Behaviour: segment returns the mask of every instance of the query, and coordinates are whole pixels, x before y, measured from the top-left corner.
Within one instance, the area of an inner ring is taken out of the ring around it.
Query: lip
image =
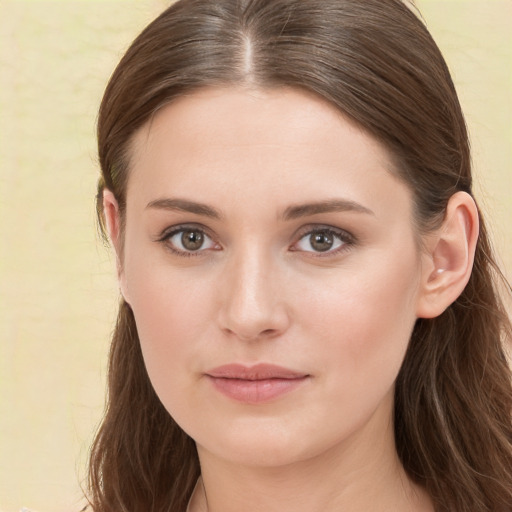
[[[276,399],[298,388],[309,379],[310,375],[306,373],[271,364],[260,364],[249,366],[238,364],[228,364],[209,370],[205,374],[217,391],[236,401],[251,404],[265,403]]]

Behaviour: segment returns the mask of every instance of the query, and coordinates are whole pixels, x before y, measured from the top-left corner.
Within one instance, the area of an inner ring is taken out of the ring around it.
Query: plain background
[[[162,0],[60,0],[0,0],[0,511],[13,512],[24,506],[44,512],[78,511],[89,443],[103,410],[106,356],[118,298],[112,258],[95,233],[94,198],[98,171],[94,138],[97,108],[108,77],[127,46],[144,25],[170,3]],[[451,68],[470,129],[478,196],[486,213],[506,275],[512,279],[512,0],[417,0],[419,8]]]

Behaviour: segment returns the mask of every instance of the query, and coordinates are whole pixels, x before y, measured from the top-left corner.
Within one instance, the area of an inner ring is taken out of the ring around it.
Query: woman
[[[98,130],[101,176],[98,198],[99,218],[116,251],[122,299],[110,357],[108,408],[90,457],[90,499],[94,510],[244,511],[261,510],[353,511],[362,510],[490,512],[512,510],[512,399],[510,373],[503,347],[512,330],[497,291],[500,275],[494,263],[483,221],[473,198],[469,148],[465,124],[448,70],[429,32],[400,0],[184,0],[173,5],[143,31],[124,56],[109,82],[100,110]]]

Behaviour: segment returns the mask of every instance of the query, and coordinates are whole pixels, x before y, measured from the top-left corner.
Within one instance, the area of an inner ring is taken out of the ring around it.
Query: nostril
[[[246,332],[242,329],[235,329],[225,328],[224,333],[229,336],[233,336],[243,341],[256,341],[261,340],[265,338],[271,338],[276,336],[279,334],[279,330],[270,328],[254,333]]]

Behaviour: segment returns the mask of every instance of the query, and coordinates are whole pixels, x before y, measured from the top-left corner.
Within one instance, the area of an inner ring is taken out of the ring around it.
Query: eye
[[[205,250],[218,248],[218,245],[213,241],[211,237],[206,234],[204,230],[194,227],[179,227],[168,232],[161,237],[160,241],[165,242],[168,247],[174,252],[180,255],[189,256],[193,255],[195,253],[199,253]]]
[[[336,230],[332,228],[317,228],[315,229],[310,229],[306,234],[302,236],[292,249],[296,251],[300,251],[316,253],[327,253],[331,254],[350,246],[354,243],[353,237],[347,233],[341,230]]]

